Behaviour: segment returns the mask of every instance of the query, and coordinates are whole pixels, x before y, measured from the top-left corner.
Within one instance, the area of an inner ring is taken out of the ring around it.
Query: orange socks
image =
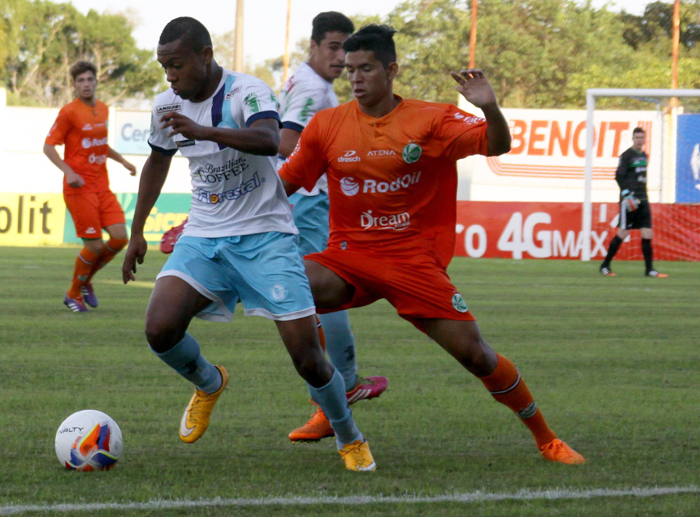
[[[555,433],[549,429],[543,416],[529,390],[514,364],[506,358],[498,354],[498,362],[495,370],[488,376],[479,378],[497,401],[507,406],[516,413],[533,434],[536,444],[540,448],[557,438]]]
[[[97,262],[98,256],[84,247],[80,252],[76,258],[73,278],[68,294],[68,297],[74,299],[81,299],[81,286],[88,281],[92,269]]]
[[[104,244],[103,250],[98,259],[94,263],[86,281],[86,283],[91,281],[96,272],[112,260],[128,243],[128,239],[116,239],[112,238]]]

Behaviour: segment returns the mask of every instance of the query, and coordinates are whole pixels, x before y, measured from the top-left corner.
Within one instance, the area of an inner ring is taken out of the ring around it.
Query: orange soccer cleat
[[[645,273],[645,276],[649,277],[658,278],[667,278],[670,276],[667,274],[661,273],[656,270],[650,270]]]
[[[548,460],[568,464],[583,464],[587,462],[584,457],[573,449],[560,439],[555,439],[543,446],[542,446],[540,450],[543,457]]]
[[[301,427],[294,430],[289,434],[289,439],[293,442],[315,442],[327,437],[333,437],[335,434],[328,419],[320,407],[314,412],[309,421]]]

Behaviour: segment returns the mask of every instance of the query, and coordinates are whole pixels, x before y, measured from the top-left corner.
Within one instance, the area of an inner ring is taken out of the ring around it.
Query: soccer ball
[[[68,469],[84,471],[109,470],[118,461],[123,449],[123,443],[121,431],[116,422],[105,413],[95,410],[84,410],[72,414],[62,422],[57,431],[55,441],[55,449],[59,462]]]

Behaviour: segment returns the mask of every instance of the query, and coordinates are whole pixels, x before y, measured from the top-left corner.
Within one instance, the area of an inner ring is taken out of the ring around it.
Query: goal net
[[[635,127],[641,127],[646,133],[645,151],[649,158],[647,173],[647,189],[652,215],[654,260],[683,260],[700,261],[700,90],[628,89],[588,89],[587,94],[585,189],[582,227],[583,243],[581,260],[602,260],[612,239],[616,234],[620,215],[619,188],[615,180],[615,170],[609,158],[612,152],[617,157],[632,145],[632,133]],[[616,260],[642,260],[640,231],[632,231],[616,256]],[[607,108],[614,102],[616,106],[637,110],[639,119],[617,128],[606,122],[611,112]],[[604,138],[606,132],[615,131],[615,139]],[[615,145],[616,149],[605,149],[604,145]]]

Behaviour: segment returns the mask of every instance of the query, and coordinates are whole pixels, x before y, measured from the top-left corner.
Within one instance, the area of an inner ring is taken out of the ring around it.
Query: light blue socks
[[[185,333],[184,338],[176,345],[165,353],[158,353],[154,352],[160,359],[172,368],[183,377],[192,383],[199,389],[210,394],[216,392],[221,386],[222,382],[222,378],[218,369],[204,358],[201,353],[199,344],[189,333]]]
[[[357,364],[355,352],[355,341],[352,332],[347,311],[342,311],[331,313],[318,315],[322,325],[326,340],[326,351],[331,362],[343,377],[347,391],[353,389],[356,383],[357,377]]]
[[[353,419],[351,411],[348,404],[345,392],[345,384],[339,372],[335,370],[333,376],[328,384],[319,388],[315,388],[310,385],[308,387],[311,397],[321,408],[330,421],[332,427],[335,432],[337,444],[339,449],[358,440],[363,441],[364,439],[357,427]]]

